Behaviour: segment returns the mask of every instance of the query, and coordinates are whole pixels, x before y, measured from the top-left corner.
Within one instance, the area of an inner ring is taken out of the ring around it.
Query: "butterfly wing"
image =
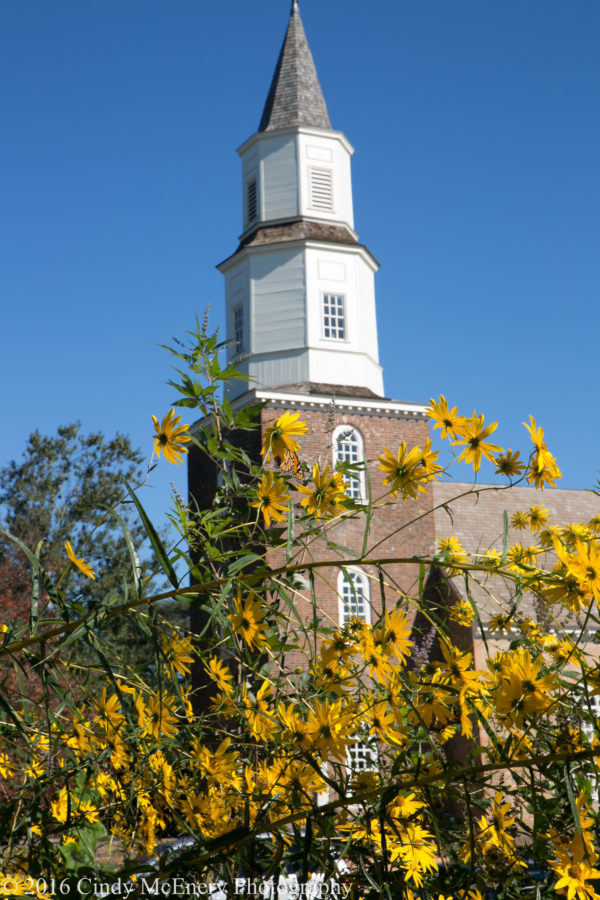
[[[297,477],[300,465],[298,457],[296,453],[292,451],[288,451],[286,455],[283,459],[277,458],[276,461],[278,467],[283,474]]]

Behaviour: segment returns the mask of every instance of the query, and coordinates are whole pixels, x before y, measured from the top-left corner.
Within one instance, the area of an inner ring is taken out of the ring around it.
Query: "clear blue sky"
[[[597,0],[325,0],[301,0],[301,12],[334,127],[344,132],[356,148],[353,171],[356,229],[382,266],[376,281],[380,348],[388,397],[422,402],[442,392],[466,414],[476,408],[502,423],[497,439],[508,447],[529,446],[520,422],[533,412],[564,472],[563,487],[589,488],[600,473],[597,368],[600,214],[600,5]],[[0,465],[19,456],[31,429],[53,432],[57,425],[80,418],[86,430],[123,431],[151,451],[151,413],[163,416],[171,401],[169,358],[156,346],[184,333],[209,302],[215,326],[222,323],[223,284],[215,265],[234,250],[241,227],[240,168],[235,149],[256,130],[287,22],[289,0],[53,0],[22,0],[0,4],[0,80],[3,90],[0,150],[0,285],[3,391]],[[163,463],[144,499],[155,516],[167,506],[170,479],[185,491],[185,472]]]

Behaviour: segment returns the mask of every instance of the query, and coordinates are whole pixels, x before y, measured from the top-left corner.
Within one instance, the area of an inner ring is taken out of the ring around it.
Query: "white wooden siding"
[[[264,153],[262,161],[264,207],[261,220],[274,220],[298,216],[298,167],[296,153],[296,141],[292,135],[277,141],[272,140],[264,146]]]
[[[244,345],[243,352],[247,351],[249,344],[249,279],[248,275],[249,269],[247,261],[241,261],[238,266],[229,271],[226,276],[226,339],[232,341],[235,337],[234,308],[241,305],[243,309],[244,327]],[[228,359],[235,358],[237,354],[232,344],[228,348]]]
[[[302,252],[284,251],[279,250],[271,253],[262,253],[253,259],[250,271],[253,314],[252,321],[252,352],[260,353],[303,348],[306,342],[305,283],[304,261]]]

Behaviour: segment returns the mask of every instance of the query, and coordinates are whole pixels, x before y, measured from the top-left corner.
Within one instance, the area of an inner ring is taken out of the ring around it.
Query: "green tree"
[[[56,436],[43,435],[37,430],[30,435],[21,460],[12,462],[0,469],[0,500],[4,527],[30,547],[34,547],[42,540],[41,559],[47,570],[58,571],[65,563],[64,541],[70,540],[73,547],[92,557],[93,564],[107,573],[101,588],[103,593],[119,586],[125,573],[129,578],[131,566],[127,547],[115,516],[109,512],[126,494],[123,479],[133,484],[141,482],[144,476],[144,458],[141,450],[133,447],[129,438],[120,434],[109,440],[101,432],[82,434],[80,422],[58,427]],[[87,598],[92,598],[101,587],[81,575],[78,586]],[[141,542],[144,532],[133,520],[127,524],[136,543]],[[93,533],[93,554],[90,543]]]
[[[99,432],[83,433],[79,422],[58,427],[56,435],[43,435],[37,430],[30,435],[21,459],[0,468],[1,525],[38,555],[45,570],[58,579],[68,563],[64,543],[69,540],[77,555],[84,557],[103,578],[94,581],[73,568],[69,576],[69,586],[74,592],[81,610],[92,610],[112,593],[115,603],[126,598],[135,568],[139,578],[151,578],[155,562],[136,512],[129,503],[125,483],[138,486],[147,475],[143,451],[133,446],[128,437],[118,433],[111,439]],[[0,580],[0,599],[9,591],[12,603],[25,617],[29,611],[32,586],[31,571],[22,565],[22,556],[14,543],[3,539],[0,543],[0,579],[5,572],[4,584]],[[126,618],[118,618],[106,639],[129,666],[141,667],[148,658],[148,636]],[[87,661],[85,642],[73,646],[72,661],[78,663]],[[38,613],[48,614],[42,590]],[[135,548],[143,548],[141,558]]]

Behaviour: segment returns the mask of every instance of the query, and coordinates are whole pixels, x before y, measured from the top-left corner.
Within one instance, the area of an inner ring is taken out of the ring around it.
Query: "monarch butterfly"
[[[278,468],[284,475],[288,475],[294,477],[301,484],[306,485],[310,477],[310,472],[308,467],[305,462],[300,462],[297,454],[289,450],[284,458],[279,457],[275,457],[275,462]]]
[[[286,475],[292,475],[297,478],[300,468],[298,456],[294,451],[288,451],[285,458],[276,457],[276,463],[281,472]]]

